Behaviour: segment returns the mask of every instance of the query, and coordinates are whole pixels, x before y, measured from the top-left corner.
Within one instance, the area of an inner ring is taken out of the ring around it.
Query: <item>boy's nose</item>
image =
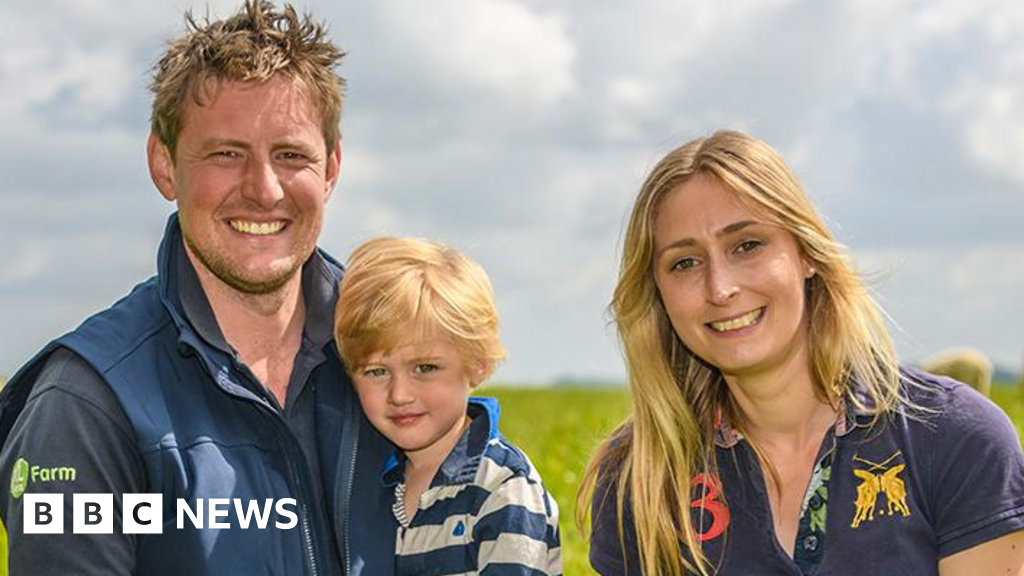
[[[389,389],[388,400],[392,405],[403,405],[411,402],[415,399],[412,394],[411,385],[406,378],[399,376],[395,376],[393,381]]]

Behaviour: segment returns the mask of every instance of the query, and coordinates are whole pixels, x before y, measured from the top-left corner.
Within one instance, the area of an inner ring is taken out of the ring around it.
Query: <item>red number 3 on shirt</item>
[[[701,497],[691,501],[690,507],[711,515],[712,521],[711,526],[704,532],[697,532],[698,541],[704,542],[715,538],[722,534],[728,526],[730,521],[730,514],[728,509],[718,498],[721,491],[721,486],[716,477],[703,473],[695,475],[691,483],[691,488],[695,490],[700,487],[703,493]]]

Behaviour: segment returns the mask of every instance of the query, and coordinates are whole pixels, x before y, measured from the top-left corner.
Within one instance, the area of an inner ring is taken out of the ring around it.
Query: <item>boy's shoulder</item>
[[[536,471],[526,454],[505,437],[499,430],[500,407],[496,398],[484,397],[471,397],[467,413],[474,419],[471,428],[471,445],[475,444],[471,457],[480,459],[480,466],[476,475],[478,484],[496,486],[514,477],[527,477],[536,476]]]
[[[492,489],[517,478],[522,478],[530,481],[539,483],[541,478],[527,455],[502,435],[499,434],[488,442],[481,456],[481,463],[474,483]]]
[[[544,486],[539,473],[526,454],[498,431],[496,426],[497,420],[493,420],[491,433],[481,453],[473,484],[490,498],[494,503],[516,504],[549,516],[557,515],[557,508]]]

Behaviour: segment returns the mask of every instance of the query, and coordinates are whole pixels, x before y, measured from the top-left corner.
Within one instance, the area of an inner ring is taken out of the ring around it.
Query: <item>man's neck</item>
[[[286,392],[295,357],[301,345],[305,314],[301,272],[297,273],[276,291],[259,295],[242,293],[229,286],[207,269],[190,251],[186,250],[224,338],[258,379],[274,394],[281,406],[285,404]]]

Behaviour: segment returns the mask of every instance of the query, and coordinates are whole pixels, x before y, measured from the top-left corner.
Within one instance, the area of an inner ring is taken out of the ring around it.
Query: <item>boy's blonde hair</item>
[[[407,343],[421,344],[437,336],[449,337],[460,353],[464,367],[482,362],[481,381],[486,379],[505,355],[498,333],[499,322],[491,284],[482,267],[456,250],[437,242],[411,238],[379,237],[370,240],[357,247],[349,259],[348,268],[340,285],[340,294],[335,315],[334,333],[341,357],[349,371],[361,366],[371,354],[382,351],[386,354]]]

